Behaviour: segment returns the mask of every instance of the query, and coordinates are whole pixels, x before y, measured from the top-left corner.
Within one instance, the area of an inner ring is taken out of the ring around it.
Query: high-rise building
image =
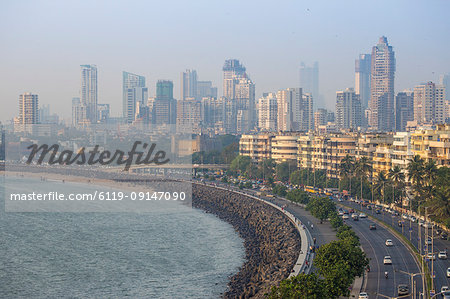
[[[319,108],[314,114],[314,128],[317,129],[321,126],[327,125],[328,121],[328,112],[327,110],[323,108]]]
[[[197,76],[197,72],[194,70],[189,70],[189,69],[184,72],[182,72],[181,77],[181,100],[185,100],[187,98],[197,98],[197,83],[198,85]]]
[[[403,91],[405,92],[400,92],[396,94],[395,120],[396,128],[395,126],[397,132],[401,132],[406,130],[406,126],[408,121],[414,121],[414,96],[413,92],[409,91]]]
[[[355,62],[355,91],[360,97],[361,103],[363,110],[369,107],[368,106],[371,94],[370,92],[371,84],[370,86],[371,66],[371,54],[360,54],[359,58]]]
[[[85,123],[86,123],[86,106],[82,104],[81,99],[77,97],[73,98],[72,99],[72,125],[76,127]]]
[[[110,115],[110,104],[98,104],[98,121],[102,123],[107,123],[109,119]]]
[[[224,96],[233,102],[232,106],[236,109],[236,113],[229,113],[229,115],[235,117],[235,125],[232,126],[236,128],[236,133],[242,134],[247,133],[255,128],[256,124],[255,93],[255,85],[246,73],[246,70],[244,66],[240,64],[239,60],[232,59],[226,60],[223,69]]]
[[[289,89],[279,90],[276,95],[277,99],[277,129],[280,131],[300,131],[305,129],[302,127],[304,116],[304,109],[302,92],[302,88],[287,88]]]
[[[203,126],[203,116],[202,101],[195,98],[186,98],[181,101],[177,101],[177,117],[176,121],[177,127],[177,131],[182,132],[191,132],[196,134],[200,134]]]
[[[97,110],[98,96],[97,85],[98,87],[97,80],[97,69],[96,65],[81,65],[81,102],[86,108],[86,119],[90,121],[90,123],[97,123]]]
[[[303,93],[302,98],[302,119],[301,123],[300,130],[305,131],[314,130],[314,99],[311,93]]]
[[[238,134],[242,134],[247,133],[254,129],[255,125],[256,116],[255,101],[255,85],[251,79],[243,77],[236,79],[235,89],[234,100],[236,104],[237,122],[236,129]]]
[[[445,95],[445,99],[446,101],[450,101],[450,74],[443,74],[445,75],[441,75],[440,78],[439,84],[444,86],[446,94]]]
[[[258,115],[258,126],[259,130],[264,131],[273,132],[277,131],[277,101],[276,94],[272,93],[268,93],[263,95],[258,101],[257,107]]]
[[[429,82],[416,86],[414,89],[414,120],[418,125],[425,124],[441,124],[445,122],[445,87],[442,85],[437,85],[433,82]]]
[[[30,93],[24,93],[19,96],[19,114],[17,120],[17,124],[24,125],[31,125],[39,123],[38,104],[38,95]]]
[[[369,103],[370,113],[369,125],[372,130],[381,131],[392,131],[394,127],[394,78],[396,65],[394,52],[392,46],[389,45],[386,37],[382,36],[379,40],[378,44],[372,48],[372,53],[371,57],[372,61],[371,66],[371,98]]]
[[[450,123],[450,74],[445,74],[440,76],[440,85],[443,85],[445,89],[445,121],[446,123]]]
[[[223,67],[223,90],[224,96],[230,99],[234,99],[234,95],[235,79],[240,78],[246,76],[246,68],[240,64],[239,60],[235,59],[227,59]]]
[[[200,99],[204,98],[205,97],[210,97],[217,98],[217,87],[213,87],[211,81],[197,81],[197,98]]]
[[[153,102],[153,123],[158,124],[176,124],[176,101],[173,97],[173,82],[166,80],[158,80],[156,87],[156,98]]]
[[[320,97],[319,92],[319,66],[318,62],[314,62],[312,66],[307,66],[303,61],[300,66],[300,72],[299,70],[300,79],[300,83],[299,87],[303,89],[303,93],[311,93],[312,97],[316,102],[316,107],[322,108],[325,104],[319,101]]]
[[[353,88],[348,88],[344,91],[338,91],[336,94],[336,126],[340,129],[356,129],[361,126],[361,116],[362,116],[360,96],[355,92]]]
[[[146,102],[148,97],[148,89],[145,85],[145,78],[146,77],[123,71],[123,116],[127,123],[132,123],[136,118],[136,113],[139,107],[146,106]]]

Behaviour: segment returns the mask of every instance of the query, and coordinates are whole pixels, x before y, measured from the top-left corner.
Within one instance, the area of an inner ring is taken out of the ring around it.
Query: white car
[[[385,256],[383,262],[385,265],[392,265],[392,261],[391,256]]]
[[[344,219],[349,219],[349,215],[347,214],[345,214],[341,217]]]
[[[450,290],[448,286],[442,286],[441,289],[442,294],[443,293]]]
[[[385,241],[385,245],[389,247],[394,245],[392,240],[390,239],[388,239]]]
[[[447,259],[447,252],[445,251],[440,251],[438,255],[438,258],[441,259]]]
[[[362,218],[367,218],[367,215],[363,213],[360,213],[359,217]]]
[[[408,215],[406,214],[402,214],[402,218],[406,220],[408,219]]]
[[[435,260],[436,259],[436,255],[434,253],[430,252],[429,252],[426,257],[427,257],[427,259],[431,260]]]
[[[365,292],[361,292],[359,295],[358,299],[368,299],[369,298],[367,293]]]
[[[450,267],[448,267],[447,270],[447,278],[450,278]]]

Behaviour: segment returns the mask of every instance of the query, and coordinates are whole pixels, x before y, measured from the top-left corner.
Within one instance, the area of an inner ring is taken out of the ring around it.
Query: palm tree
[[[425,198],[431,198],[434,187],[434,183],[437,177],[437,168],[436,164],[434,160],[429,160],[429,161],[425,163],[423,167],[424,183],[423,189],[425,196]]]
[[[422,191],[422,186],[424,179],[424,160],[419,156],[417,155],[410,159],[407,167],[408,175],[408,179],[412,185],[414,190],[415,190],[417,200],[419,198]]]
[[[372,166],[369,159],[367,157],[364,157],[360,158],[356,165],[356,171],[360,177],[361,197],[361,201],[363,198],[363,178],[367,176],[367,174],[371,172],[372,170]]]
[[[397,187],[398,189],[400,185],[404,183],[405,177],[404,173],[402,171],[398,165],[397,164],[394,168],[389,170],[388,177],[392,180],[393,184],[393,199],[395,203],[395,190]],[[400,203],[401,201],[401,192],[400,194]]]
[[[354,167],[354,158],[348,154],[341,160],[340,169],[341,167],[341,173],[348,178],[349,178],[350,182],[350,197],[352,193],[351,186],[352,186],[351,181],[352,183],[351,178],[353,173]]]
[[[376,183],[375,188],[380,194],[383,198],[383,204],[385,201],[385,186],[388,181],[384,171],[381,171],[378,175],[376,179]]]
[[[434,216],[438,219],[448,219],[450,216],[450,186],[446,185],[447,186],[443,186],[437,190],[436,191],[434,195],[427,203],[427,204],[430,208],[431,209]]]

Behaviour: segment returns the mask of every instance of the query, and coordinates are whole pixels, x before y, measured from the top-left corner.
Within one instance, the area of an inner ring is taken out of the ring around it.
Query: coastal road
[[[404,235],[408,239],[409,239],[416,248],[420,248],[419,244],[421,244],[422,252],[425,253],[427,249],[425,244],[427,228],[419,227],[419,224],[401,218],[401,216],[395,216],[385,211],[381,211],[381,213],[377,214],[372,210],[368,210],[363,207],[363,211],[379,220],[383,221],[391,225],[395,230]],[[436,256],[436,260],[433,261],[425,259],[430,272],[433,267],[435,275],[433,282],[436,293],[440,292],[441,286],[450,286],[450,280],[446,275],[447,268],[450,267],[450,259],[444,260],[438,258],[439,251],[448,251],[450,244],[450,240],[443,240],[436,234],[433,239],[433,251]],[[349,201],[345,201],[345,204],[353,208],[357,208],[361,210],[361,205]],[[397,225],[399,221],[403,221],[403,227]],[[428,236],[431,236],[432,230],[428,228]],[[421,238],[419,238],[419,229],[420,231]]]
[[[397,296],[397,288],[399,284],[406,284],[410,286],[410,290],[412,291],[410,276],[401,272],[402,271],[412,273],[419,273],[420,270],[414,258],[403,243],[399,240],[390,232],[382,226],[376,224],[368,218],[363,218],[358,221],[354,221],[350,219],[343,222],[351,226],[360,239],[361,245],[364,251],[370,260],[370,272],[367,272],[367,282],[365,290],[371,298],[385,298],[379,294],[391,297]],[[414,279],[417,290],[422,291],[422,278],[418,275]],[[392,260],[392,265],[384,265],[383,260],[385,256],[391,256]],[[387,239],[392,239],[394,246],[388,247],[384,244]],[[371,224],[375,224],[377,229],[371,231],[369,227]],[[385,271],[388,272],[388,279],[385,278]]]

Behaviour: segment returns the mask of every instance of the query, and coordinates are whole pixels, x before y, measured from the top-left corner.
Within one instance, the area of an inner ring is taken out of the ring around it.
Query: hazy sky
[[[354,86],[354,59],[361,53],[369,53],[381,35],[386,35],[395,52],[397,61],[395,88],[399,91],[425,81],[437,81],[440,74],[450,72],[450,1],[267,1],[68,1],[28,1],[2,0],[0,4],[1,69],[0,74],[0,120],[10,119],[17,115],[19,94],[29,91],[39,95],[40,104],[51,104],[51,110],[67,118],[71,116],[71,98],[79,96],[80,76],[80,64],[94,64],[98,65],[99,89],[99,103],[111,103],[113,116],[121,115],[122,87],[122,70],[146,76],[150,95],[154,95],[156,79],[169,79],[174,81],[176,99],[180,93],[180,73],[187,68],[196,69],[200,80],[210,80],[222,90],[222,67],[225,59],[232,58],[240,59],[256,86],[258,98],[263,92],[298,86],[300,62],[320,61],[320,93],[325,96],[327,107],[334,109],[336,91]]]

